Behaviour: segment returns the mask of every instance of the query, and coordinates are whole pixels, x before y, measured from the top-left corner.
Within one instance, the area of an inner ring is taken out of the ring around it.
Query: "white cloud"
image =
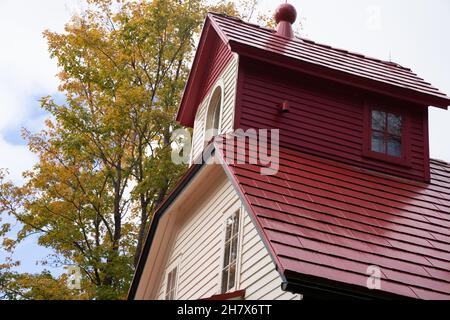
[[[34,1],[0,0],[0,41],[1,45],[0,56],[0,168],[8,168],[10,173],[9,178],[19,185],[23,182],[22,172],[31,169],[37,159],[36,155],[30,152],[25,144],[6,139],[7,134],[14,133],[16,140],[23,125],[34,132],[43,128],[43,124],[46,117],[39,109],[39,104],[37,100],[40,96],[57,93],[58,80],[55,76],[57,72],[56,63],[49,58],[46,42],[41,33],[45,30],[62,31],[66,22],[80,4],[80,0],[44,0]],[[35,265],[35,261],[43,259],[50,251],[36,245],[36,238],[30,238],[19,246],[14,256],[23,262],[19,270],[33,272],[42,269]],[[5,257],[5,253],[0,251],[0,261]]]
[[[39,109],[39,104],[37,100],[40,96],[57,93],[58,81],[56,77],[57,69],[55,61],[50,59],[46,42],[41,33],[46,29],[59,32],[63,30],[64,25],[83,3],[79,0],[46,0],[34,1],[0,0],[0,41],[1,45],[0,56],[0,167],[8,167],[14,180],[20,181],[21,172],[25,169],[30,169],[36,157],[28,151],[26,146],[13,144],[5,139],[6,132],[20,132],[22,125],[34,131],[42,128],[45,117]]]
[[[14,145],[7,142],[0,136],[0,168],[9,168],[10,174],[10,179],[17,183],[21,183],[23,181],[21,173],[26,170],[31,169],[34,164],[35,164],[37,159],[35,155],[29,151],[27,145]]]
[[[440,109],[432,108],[430,110],[429,117],[430,129],[429,127],[430,139],[430,143],[431,157],[449,162],[450,162],[450,111]]]

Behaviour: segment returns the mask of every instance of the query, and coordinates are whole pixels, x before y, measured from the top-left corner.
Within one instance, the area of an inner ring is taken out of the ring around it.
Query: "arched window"
[[[220,130],[220,121],[222,101],[222,90],[220,86],[215,89],[213,93],[207,110],[205,130],[205,145],[215,136],[219,134]]]

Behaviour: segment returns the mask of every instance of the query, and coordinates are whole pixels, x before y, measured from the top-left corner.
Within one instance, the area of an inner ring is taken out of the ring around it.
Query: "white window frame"
[[[213,101],[212,100],[217,89],[220,88],[220,104],[219,121],[217,130],[219,135],[221,133],[222,125],[222,121],[224,105],[224,82],[223,78],[220,78],[209,93],[207,106],[205,112],[203,127],[203,136],[205,147],[208,142],[207,140],[206,131],[211,128],[208,128],[208,122],[210,115],[211,108],[213,107],[212,103]]]
[[[240,202],[239,202],[229,207],[225,212],[222,222],[222,232],[221,251],[219,267],[219,271],[218,294],[226,293],[235,291],[239,290],[240,286],[240,278],[242,249],[243,225],[243,216],[245,212],[242,207]],[[234,213],[239,212],[238,231],[238,236],[236,264],[235,278],[235,282],[233,287],[229,289],[225,292],[222,292],[222,288],[223,272],[224,267],[223,265],[225,253],[226,235],[226,231],[227,221]]]
[[[195,160],[194,157],[194,142],[196,141],[197,135],[203,134],[202,135],[201,140],[204,145],[205,136],[204,138],[205,128],[206,123],[205,121],[207,109],[208,105],[204,105],[204,100],[199,106],[196,116],[194,120],[194,126],[192,130],[192,136],[190,158],[189,164],[192,165],[193,161]],[[204,112],[203,112],[203,108],[205,109]],[[202,111],[203,113],[203,117],[202,116]],[[207,99],[209,100],[209,96]]]
[[[178,296],[178,287],[180,275],[180,263],[181,257],[177,257],[174,262],[170,263],[167,269],[166,270],[164,277],[164,299],[167,300],[167,291],[168,277],[170,273],[171,272],[176,268],[175,286],[174,289],[174,299],[172,300],[177,300]]]

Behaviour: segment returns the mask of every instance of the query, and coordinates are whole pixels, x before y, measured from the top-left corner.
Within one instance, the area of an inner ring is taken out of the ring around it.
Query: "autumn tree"
[[[54,277],[47,271],[40,274],[20,274],[14,269],[18,262],[8,261],[0,265],[0,290],[5,298],[28,299],[119,299],[125,296],[141,251],[151,216],[185,168],[171,163],[172,132],[178,128],[175,117],[195,49],[194,40],[198,34],[208,8],[236,15],[244,10],[231,3],[223,2],[210,6],[199,0],[159,0],[138,2],[103,0],[88,0],[89,8],[68,23],[64,33],[45,31],[51,57],[55,58],[59,67],[60,90],[65,96],[65,104],[58,104],[49,96],[41,99],[41,105],[51,116],[46,123],[46,129],[38,133],[23,132],[31,151],[38,155],[40,161],[25,174],[26,184],[17,186],[7,180],[4,171],[0,171],[0,211],[15,218],[23,226],[15,237],[9,236],[10,226],[5,222],[0,230],[4,249],[11,252],[22,241],[32,234],[37,234],[39,245],[52,249],[54,253],[42,263],[60,266],[73,264],[82,270],[81,289],[69,290],[66,285],[67,275]],[[244,3],[248,19],[254,14],[254,0]]]

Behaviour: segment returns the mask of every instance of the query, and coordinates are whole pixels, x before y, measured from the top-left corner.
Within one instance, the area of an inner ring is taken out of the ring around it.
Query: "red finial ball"
[[[277,24],[281,21],[286,21],[292,24],[296,21],[297,15],[296,9],[293,5],[286,3],[284,3],[279,6],[276,10],[274,16]]]

